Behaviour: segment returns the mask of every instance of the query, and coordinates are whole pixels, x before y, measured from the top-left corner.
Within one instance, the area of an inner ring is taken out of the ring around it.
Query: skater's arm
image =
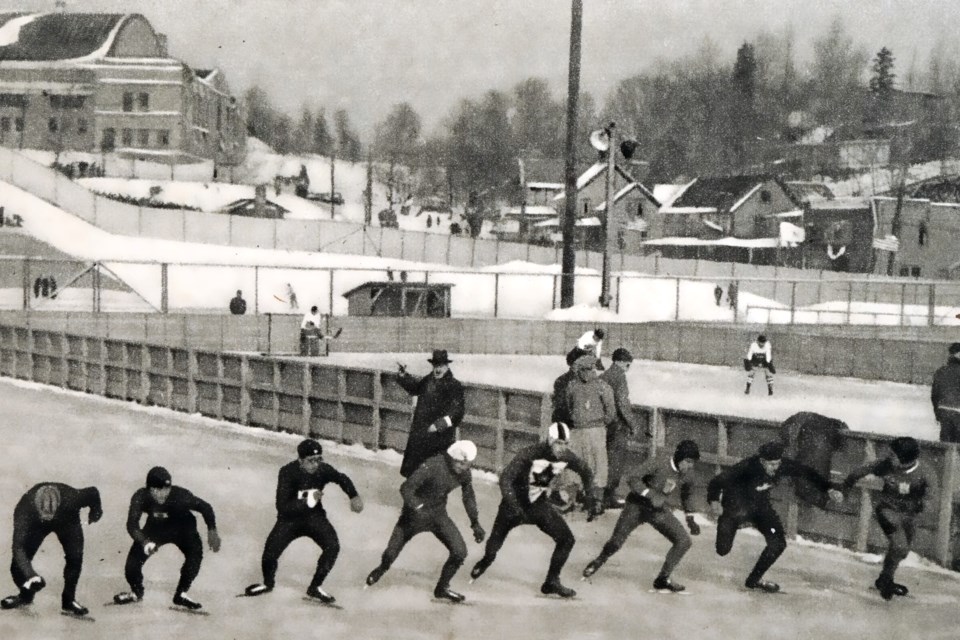
[[[856,469],[849,473],[842,484],[842,488],[846,490],[853,487],[861,479],[869,475],[881,476],[890,469],[890,464],[888,460],[880,460],[871,462]]]
[[[428,378],[426,377],[418,379],[408,373],[404,372],[397,376],[397,382],[409,395],[419,395],[422,391],[424,385]]]
[[[640,433],[640,426],[633,411],[629,396],[629,391],[625,376],[620,382],[617,389],[614,390],[614,397],[616,412],[619,417],[628,427],[630,433],[636,435]]]
[[[455,427],[462,421],[465,413],[465,403],[463,386],[457,380],[452,380],[446,395],[446,410],[445,414],[431,425],[437,431]]]
[[[141,488],[136,491],[131,498],[128,513],[126,525],[127,531],[134,541],[141,545],[147,544],[148,540],[140,526],[140,519],[144,509],[144,501],[147,494],[147,489]]]
[[[464,507],[470,521],[472,527],[476,528],[479,524],[479,516],[475,492],[472,483],[470,472],[468,470],[465,475],[467,479],[461,484],[462,494],[462,499]]]
[[[352,499],[358,496],[358,492],[355,487],[351,479],[345,474],[338,471],[331,466],[324,463],[321,467],[321,474],[326,481],[336,483],[344,492],[348,498]]]
[[[579,475],[582,481],[584,492],[586,496],[592,496],[594,491],[594,474],[592,470],[580,457],[567,450],[564,460],[568,462],[568,468]]]
[[[418,491],[434,473],[433,469],[434,465],[428,460],[415,470],[400,487],[400,492],[405,506],[411,509],[416,510],[423,506],[423,502],[417,495]]]
[[[782,464],[783,474],[799,478],[805,478],[815,486],[822,492],[826,492],[834,487],[833,483],[816,470],[809,466],[789,458],[784,458]]]
[[[204,500],[196,496],[189,491],[184,489],[180,499],[183,505],[190,510],[200,513],[208,530],[214,530],[217,528],[215,514],[214,510],[210,504]]]
[[[718,502],[725,491],[740,478],[748,472],[750,458],[747,458],[726,469],[711,479],[708,485],[707,492],[707,499],[708,503]]]
[[[682,480],[680,486],[680,495],[681,505],[685,514],[693,514],[696,510],[692,504],[693,487],[691,482],[687,480]]]
[[[99,491],[96,487],[87,487],[77,491],[77,501],[80,508],[89,507],[88,522],[95,523],[101,518],[103,513]]]
[[[613,390],[609,384],[602,380],[599,380],[600,386],[601,402],[603,406],[604,416],[604,425],[608,425],[617,419],[617,409],[615,397]]]

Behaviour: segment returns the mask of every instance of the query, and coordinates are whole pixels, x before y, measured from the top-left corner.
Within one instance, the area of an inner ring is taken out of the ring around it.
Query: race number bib
[[[552,484],[561,474],[567,466],[567,463],[563,461],[552,462],[544,459],[537,459],[532,462],[528,478],[528,496],[531,503],[535,502],[544,492],[548,492]]]

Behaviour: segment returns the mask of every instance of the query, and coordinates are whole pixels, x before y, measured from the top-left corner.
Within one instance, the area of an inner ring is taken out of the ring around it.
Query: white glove
[[[157,547],[156,543],[148,541],[143,547],[145,555],[150,556],[157,551]]]

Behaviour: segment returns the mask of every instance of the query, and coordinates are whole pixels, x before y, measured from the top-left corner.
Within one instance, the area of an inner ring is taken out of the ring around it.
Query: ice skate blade
[[[474,602],[465,600],[457,602],[444,598],[439,598],[433,597],[430,601],[436,604],[443,604],[453,606],[472,606]]]
[[[685,590],[677,592],[667,589],[649,589],[647,593],[652,593],[666,595],[686,596],[693,595],[692,592]]]
[[[190,609],[182,606],[172,605],[168,607],[172,611],[176,611],[182,613],[186,613],[191,615],[204,616],[209,616],[210,612],[202,610],[203,609],[198,610]]]
[[[333,603],[325,603],[318,599],[307,596],[303,596],[302,600],[311,604],[318,606],[339,610],[343,610],[343,607],[339,604],[335,602]]]
[[[96,622],[96,620],[88,614],[82,616],[77,614],[65,611],[60,611],[61,615],[70,618],[80,621],[89,622]]]

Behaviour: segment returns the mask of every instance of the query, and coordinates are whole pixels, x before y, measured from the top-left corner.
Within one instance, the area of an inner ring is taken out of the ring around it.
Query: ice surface
[[[897,577],[911,588],[911,597],[885,603],[870,588],[879,569],[868,558],[830,548],[792,543],[767,576],[779,582],[789,595],[767,596],[745,591],[741,582],[761,549],[762,539],[742,530],[730,555],[719,559],[713,551],[714,528],[707,526],[673,575],[695,595],[683,599],[647,593],[669,544],[649,527],[641,527],[590,582],[580,582],[579,573],[605,542],[616,520],[614,511],[589,524],[578,514],[568,519],[578,540],[562,578],[578,591],[578,599],[567,603],[538,594],[552,546],[534,527],[520,527],[509,536],[494,565],[475,584],[468,584],[467,573],[482,551],[467,535],[469,556],[452,585],[467,595],[469,607],[433,604],[431,591],[446,553],[428,534],[414,538],[378,585],[363,591],[363,578],[376,564],[399,513],[397,454],[387,456],[327,445],[326,460],[352,477],[367,506],[362,514],[352,514],[340,490],[330,487],[322,499],[341,540],[341,557],[324,585],[344,607],[341,612],[301,602],[319,551],[307,540],[295,541],[281,558],[276,591],[258,598],[234,598],[246,585],[258,580],[261,548],[275,517],[273,496],[278,468],[295,457],[296,437],[26,383],[0,380],[6,460],[0,472],[0,529],[9,534],[13,506],[21,494],[36,482],[55,479],[77,486],[98,485],[106,514],[98,524],[85,526],[86,550],[77,600],[90,607],[96,623],[83,623],[58,615],[63,559],[56,539],[48,538],[34,562],[49,588],[38,594],[31,617],[19,611],[0,611],[0,635],[4,638],[108,638],[167,639],[324,637],[329,638],[533,638],[770,639],[954,638],[956,631],[956,604],[960,589],[956,574],[904,565]],[[147,596],[140,605],[102,607],[116,592],[126,589],[122,565],[131,541],[123,526],[130,494],[142,484],[147,470],[156,463],[168,467],[175,482],[212,503],[224,545],[218,554],[206,551],[201,571],[190,593],[212,614],[204,618],[168,610],[181,559],[175,548],[165,547],[145,566]],[[496,485],[482,480],[475,482],[482,523],[489,530],[500,497]],[[448,509],[462,532],[470,534],[458,494],[452,495]],[[0,566],[9,566],[10,546],[0,546]]]

